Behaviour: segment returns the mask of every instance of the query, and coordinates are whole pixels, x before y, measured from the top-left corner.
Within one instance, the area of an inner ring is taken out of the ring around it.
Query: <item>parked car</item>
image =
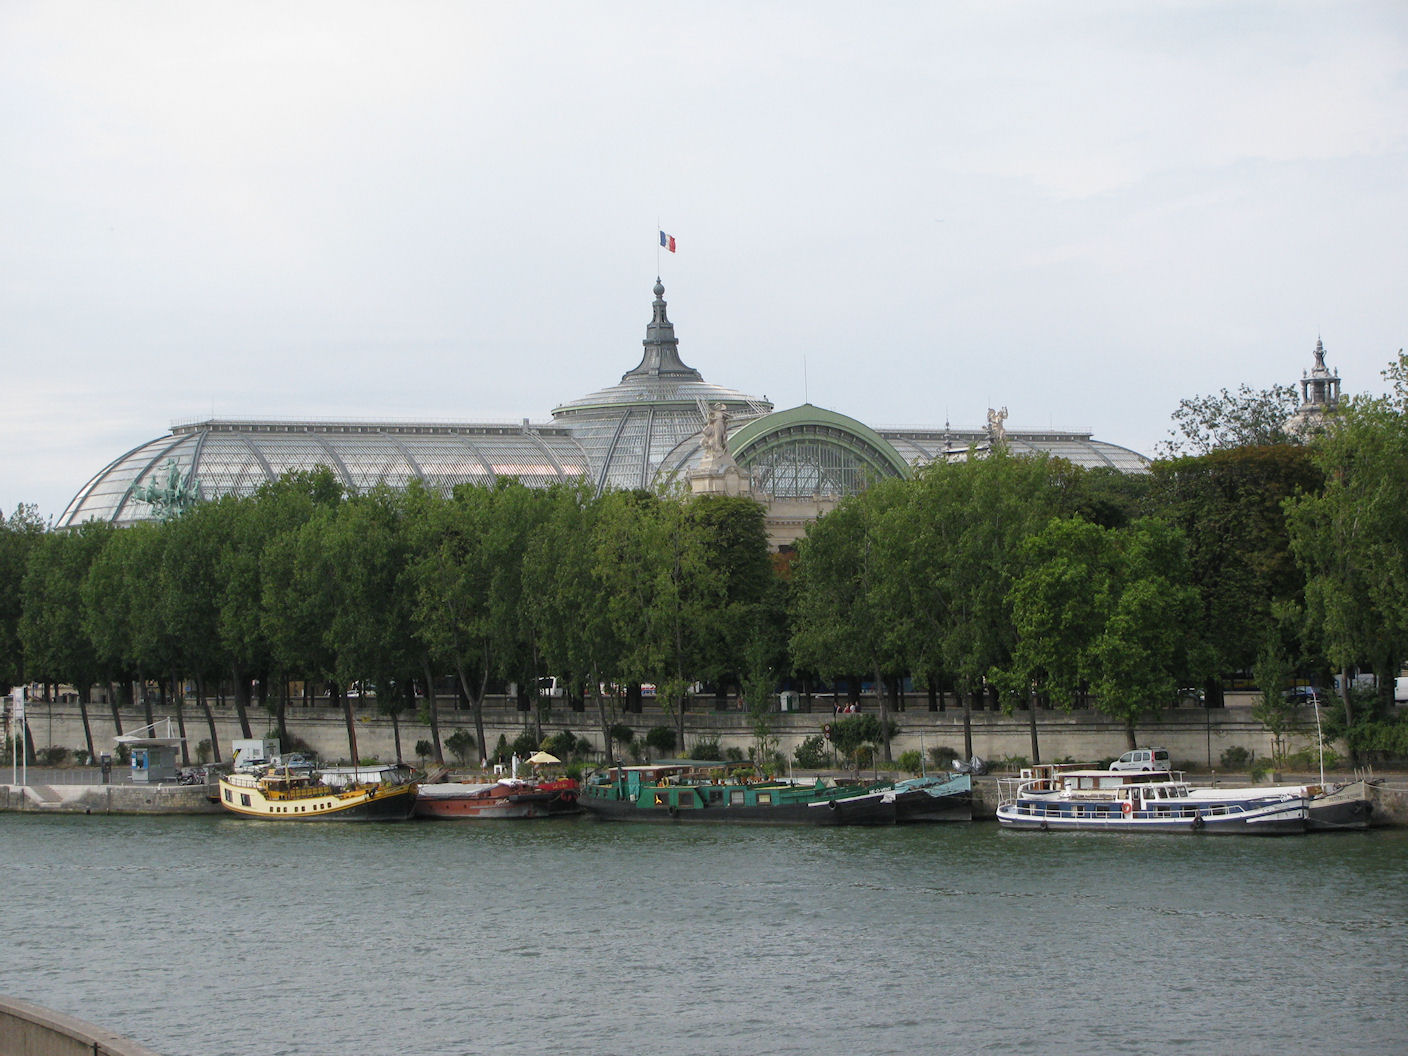
[[[1142,771],[1146,772],[1167,771],[1171,769],[1170,755],[1167,749],[1158,747],[1139,749],[1127,752],[1112,762],[1108,768],[1112,771]]]

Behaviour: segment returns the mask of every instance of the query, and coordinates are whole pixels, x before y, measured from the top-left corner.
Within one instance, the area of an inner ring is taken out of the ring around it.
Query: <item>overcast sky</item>
[[[873,424],[982,425],[988,407],[1009,407],[1008,429],[1063,427],[1152,454],[1182,396],[1298,380],[1320,336],[1347,392],[1383,390],[1380,371],[1408,340],[1408,3],[1384,2],[843,2],[560,3],[0,2],[0,322],[6,417],[0,436],[0,506],[34,503],[49,517],[110,460],[185,420],[247,416],[546,421],[553,406],[612,383],[638,363],[658,269],[685,360],[711,382],[767,397],[780,409],[809,401]],[[660,258],[658,228],[677,236],[678,253]]]

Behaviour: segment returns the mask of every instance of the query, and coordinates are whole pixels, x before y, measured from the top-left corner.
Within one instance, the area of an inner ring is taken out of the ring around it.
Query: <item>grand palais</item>
[[[287,472],[326,466],[352,491],[418,480],[445,491],[462,482],[485,484],[512,477],[532,487],[586,477],[595,489],[670,489],[752,495],[767,507],[770,541],[781,548],[795,541],[816,517],[878,478],[908,476],[916,467],[939,460],[961,459],[1001,442],[1014,454],[1045,452],[1083,466],[1142,473],[1149,460],[1132,450],[1093,439],[1089,432],[1006,430],[1004,411],[989,410],[984,429],[869,426],[842,413],[807,403],[779,411],[764,397],[709,383],[682,359],[659,278],[639,363],[612,385],[557,406],[546,421],[519,423],[212,419],[176,424],[165,434],[114,458],[79,490],[56,523],[63,528],[95,519],[120,525],[157,518],[174,494],[212,499],[229,494],[244,495]]]

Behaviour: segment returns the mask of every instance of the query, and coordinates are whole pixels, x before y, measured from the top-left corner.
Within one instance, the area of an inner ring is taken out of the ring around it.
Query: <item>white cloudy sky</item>
[[[32,501],[50,516],[105,462],[183,421],[216,415],[546,420],[553,405],[612,383],[637,363],[658,267],[686,361],[710,380],[792,406],[806,399],[874,424],[982,424],[988,406],[1008,406],[1010,427],[1077,428],[1151,454],[1181,396],[1296,380],[1321,335],[1348,391],[1382,390],[1381,370],[1408,339],[1408,8],[1401,0],[1138,2],[561,2],[2,2],[0,9],[0,325],[6,416],[0,435],[0,506]],[[658,261],[657,227],[679,238],[679,254]]]

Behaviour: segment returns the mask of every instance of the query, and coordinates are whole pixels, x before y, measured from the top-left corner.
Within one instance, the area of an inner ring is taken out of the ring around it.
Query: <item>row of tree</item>
[[[245,734],[254,699],[274,713],[282,735],[287,680],[326,682],[345,709],[350,749],[356,755],[353,684],[375,683],[378,706],[396,720],[409,708],[425,708],[436,760],[442,759],[435,685],[450,674],[484,744],[482,703],[494,679],[535,687],[540,674],[555,674],[593,699],[608,753],[613,716],[601,686],[654,682],[683,742],[691,683],[732,679],[756,710],[758,736],[767,739],[766,703],[786,675],[873,681],[886,712],[903,678],[958,695],[966,717],[974,704],[1028,709],[1037,759],[1036,706],[1097,706],[1133,730],[1143,714],[1193,691],[1217,707],[1225,675],[1255,670],[1273,704],[1290,673],[1323,680],[1359,666],[1379,673],[1380,698],[1357,712],[1345,694],[1344,725],[1382,721],[1408,644],[1408,364],[1401,355],[1387,372],[1391,393],[1349,401],[1312,441],[1256,433],[1266,400],[1224,401],[1221,414],[1238,445],[1157,461],[1147,476],[1078,468],[1060,459],[1015,457],[1002,448],[877,484],[817,521],[791,561],[768,554],[762,507],[746,499],[611,492],[595,498],[585,487],[460,486],[447,496],[419,486],[346,495],[328,470],[291,475],[250,495],[202,503],[166,522],[49,532],[22,506],[0,533],[0,682],[45,681],[77,686],[86,721],[89,686],[115,685],[114,708],[147,681],[177,694],[191,680],[209,720],[207,685],[228,684]]]
[[[493,680],[512,680],[531,688],[547,672],[592,691],[604,735],[610,719],[602,685],[653,682],[674,708],[682,743],[688,684],[734,673],[753,655],[773,673],[780,665],[783,598],[769,559],[760,506],[724,496],[686,504],[637,491],[595,497],[578,485],[535,490],[509,480],[492,487],[460,486],[447,496],[416,485],[346,496],[329,470],[288,475],[254,494],[198,504],[175,518],[118,529],[92,522],[70,532],[46,532],[23,510],[5,525],[2,562],[9,582],[3,679],[72,684],[78,691],[86,729],[91,686],[113,685],[114,720],[136,686],[155,683],[182,715],[182,687],[193,681],[218,751],[207,686],[228,684],[243,733],[250,736],[249,706],[258,696],[284,737],[287,682],[326,683],[343,707],[352,755],[357,756],[354,686],[376,685],[377,706],[394,718],[399,756],[399,715],[424,706],[437,761],[443,761],[435,688],[448,674],[473,712],[478,744],[484,744],[482,703]]]

